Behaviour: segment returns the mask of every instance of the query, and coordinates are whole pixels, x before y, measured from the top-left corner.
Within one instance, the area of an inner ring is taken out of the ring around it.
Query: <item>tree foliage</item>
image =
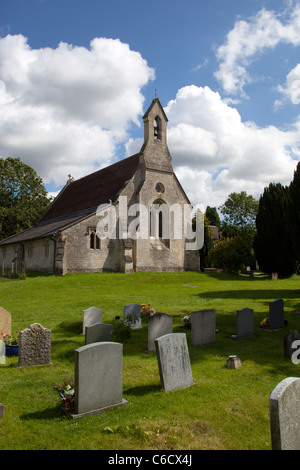
[[[32,226],[36,223],[51,201],[47,196],[47,192],[45,188],[42,180],[30,166],[24,163],[18,158],[13,158],[9,157],[5,159],[0,157],[0,238],[1,240]]]
[[[255,253],[260,269],[267,273],[277,273],[282,276],[288,276],[296,272],[297,258],[295,251],[296,228],[293,210],[292,195],[290,188],[279,183],[271,183],[268,187],[264,188],[264,192],[259,201],[259,208],[256,220],[257,233],[254,240],[254,247]]]
[[[247,237],[253,238],[255,231],[255,220],[258,209],[258,202],[252,195],[248,195],[244,190],[239,193],[233,192],[228,197],[228,198],[223,205],[218,208],[223,215],[223,219],[221,228],[224,236],[229,238],[234,237],[240,234]]]
[[[255,270],[255,258],[254,253],[252,248],[249,244],[247,240],[239,237],[233,237],[235,238],[230,238],[219,241],[214,248],[210,253],[210,259],[213,266],[217,268],[223,269],[224,271],[235,272],[244,269],[248,266]]]
[[[205,215],[208,221],[208,224],[213,226],[220,227],[220,218],[218,213],[216,207],[213,207],[207,206],[205,213]]]

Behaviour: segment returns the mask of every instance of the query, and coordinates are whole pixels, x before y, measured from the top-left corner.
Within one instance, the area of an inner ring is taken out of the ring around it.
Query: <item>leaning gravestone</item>
[[[164,313],[157,313],[149,317],[148,324],[148,351],[155,351],[155,339],[161,336],[172,333],[173,323],[173,317]]]
[[[79,418],[87,415],[96,414],[114,407],[127,404],[128,402],[122,398],[123,376],[122,370],[123,364],[123,344],[112,342],[102,342],[87,345],[75,350],[75,404],[73,418]]]
[[[0,307],[0,336],[1,334],[2,333],[11,336],[11,314],[4,309],[5,308]]]
[[[245,340],[254,337],[254,313],[253,309],[245,308],[243,308],[236,311],[236,322],[237,330],[236,339],[239,340]]]
[[[129,325],[131,329],[138,329],[142,327],[141,320],[141,305],[132,303],[125,306],[124,307],[124,322]]]
[[[273,450],[300,450],[300,378],[290,377],[285,379],[276,386],[269,398],[270,423],[272,447]]]
[[[161,384],[165,392],[187,387],[194,384],[193,380],[187,343],[186,334],[182,333],[172,333],[160,337],[154,341],[156,349]]]
[[[197,346],[211,344],[215,343],[216,339],[216,331],[215,310],[203,310],[201,311],[196,311],[191,313],[191,336],[192,346]]]
[[[51,360],[51,330],[48,329],[37,323],[34,323],[28,328],[20,332],[19,337],[19,346],[18,365],[23,366],[40,365],[49,364]]]
[[[103,310],[96,307],[91,307],[83,311],[83,327],[82,334],[85,335],[85,328],[96,323],[102,323],[103,311]]]
[[[93,325],[87,326],[85,329],[85,345],[98,342],[108,341],[112,341],[112,325],[110,324],[96,323]]]
[[[284,327],[285,326],[284,319],[284,309],[283,300],[281,299],[277,299],[269,303],[269,315],[270,329],[279,329]]]
[[[298,349],[298,344],[293,346],[294,341],[299,341],[300,339],[300,335],[298,331],[296,330],[289,330],[284,337],[284,357],[287,359],[292,359],[292,356],[294,352]]]

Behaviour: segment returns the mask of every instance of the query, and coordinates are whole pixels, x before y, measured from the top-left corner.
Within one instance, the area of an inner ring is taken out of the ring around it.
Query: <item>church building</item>
[[[167,144],[167,118],[159,99],[154,99],[144,116],[144,142],[139,153],[118,162],[77,180],[69,180],[42,216],[35,226],[3,240],[0,244],[0,266],[6,269],[13,265],[30,270],[42,271],[59,275],[70,273],[111,271],[128,273],[137,272],[175,272],[200,269],[199,249],[190,249],[186,242],[185,219],[185,208],[191,205],[173,170],[171,157]],[[135,237],[129,227],[136,227]]]

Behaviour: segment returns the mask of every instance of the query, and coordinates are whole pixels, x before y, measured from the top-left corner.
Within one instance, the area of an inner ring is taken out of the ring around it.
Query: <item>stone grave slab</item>
[[[103,314],[103,310],[96,307],[89,307],[89,308],[83,311],[83,325],[82,334],[85,335],[85,327],[92,325],[96,323],[102,323]]]
[[[0,307],[0,336],[1,334],[2,333],[11,336],[11,314],[8,312],[2,307]],[[1,335],[0,337],[1,339]]]
[[[215,310],[202,310],[200,311],[196,311],[191,313],[191,336],[192,346],[198,346],[203,345],[214,344],[216,340],[216,331]]]
[[[284,357],[287,359],[291,360],[292,358],[293,353],[297,350],[299,346],[297,345],[293,346],[294,341],[299,341],[300,339],[300,333],[296,330],[290,330],[285,334],[284,339]]]
[[[129,325],[131,329],[137,329],[142,328],[141,317],[141,305],[132,303],[124,306],[124,322],[128,324]]]
[[[172,391],[181,388],[185,388],[194,384],[192,374],[189,354],[186,337],[186,334],[182,333],[172,333],[160,337],[155,340],[155,344],[156,350],[161,384],[163,389],[166,391]]]
[[[253,309],[245,308],[243,308],[236,311],[236,329],[237,327],[236,336],[234,338],[238,340],[245,340],[254,337],[254,313]]]
[[[26,366],[39,365],[50,364],[51,358],[51,330],[48,329],[37,323],[34,323],[28,328],[20,332],[19,337],[19,345],[18,366]]]
[[[161,336],[172,333],[173,323],[173,317],[164,313],[157,313],[149,317],[148,324],[148,351],[155,351],[155,339]]]
[[[282,299],[277,299],[275,300],[270,302],[269,305],[269,315],[270,329],[280,329],[284,327],[285,326],[284,317],[284,303]]]
[[[127,404],[128,402],[122,398],[123,376],[123,344],[112,342],[100,342],[83,346],[75,350],[75,405],[73,418],[80,418],[87,415],[97,414],[114,407]]]
[[[112,325],[110,324],[96,323],[94,324],[86,327],[85,330],[85,345],[89,344],[94,343],[106,341],[112,341]]]
[[[300,450],[300,378],[289,377],[279,383],[272,392],[269,398],[270,426],[271,428],[271,434],[272,450]]]

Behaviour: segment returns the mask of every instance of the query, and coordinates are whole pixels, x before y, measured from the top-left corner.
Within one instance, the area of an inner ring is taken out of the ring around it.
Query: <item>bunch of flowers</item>
[[[191,324],[191,315],[187,315],[183,317],[182,320],[184,323],[186,328],[190,328]]]
[[[0,335],[0,339],[2,339],[6,345],[18,345],[19,343],[19,333],[20,331],[18,327],[14,334],[10,335],[2,333]]]
[[[74,380],[72,374],[67,380],[66,375],[62,384],[56,386],[57,391],[58,390],[64,411],[69,412],[73,412],[74,410],[74,393],[75,395],[74,386]]]
[[[260,327],[268,327],[270,325],[269,318],[265,318],[262,322],[261,320]]]
[[[141,304],[141,309],[143,316],[149,317],[155,314],[156,313],[154,309],[152,307],[151,309],[151,304]]]

